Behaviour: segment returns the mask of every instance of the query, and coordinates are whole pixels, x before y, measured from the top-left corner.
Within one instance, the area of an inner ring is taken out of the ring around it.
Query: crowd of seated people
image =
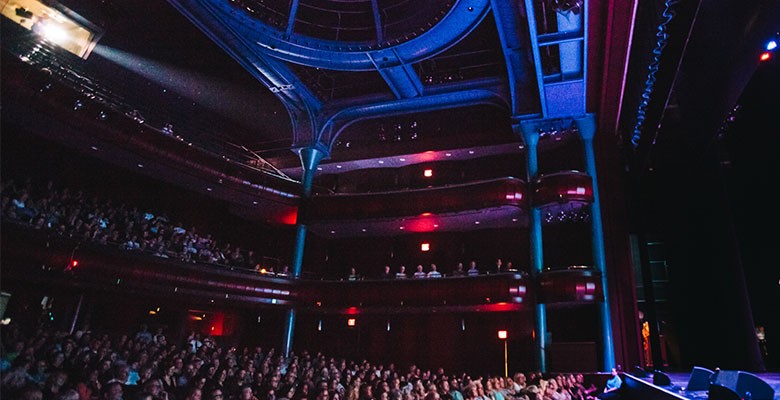
[[[174,258],[186,262],[199,262],[255,270],[260,260],[255,252],[230,243],[220,243],[208,233],[201,233],[194,227],[185,228],[184,224],[157,212],[143,211],[138,208],[87,194],[82,190],[58,187],[51,181],[42,187],[37,186],[29,178],[20,184],[11,179],[2,183],[2,218],[28,224],[37,229],[46,229],[61,235],[113,246],[132,251],[142,251],[164,258]]]
[[[469,268],[465,269],[462,262],[457,263],[450,273],[444,273],[440,271],[435,263],[431,263],[427,269],[421,264],[417,265],[415,271],[410,274],[407,270],[405,265],[399,265],[397,271],[393,273],[390,265],[385,265],[383,270],[377,278],[382,280],[403,279],[426,279],[448,277],[459,277],[487,275],[501,273],[524,273],[512,267],[512,262],[508,262],[505,266],[500,258],[496,262],[496,266],[491,269],[480,270],[477,266],[476,261],[472,260],[469,263]],[[356,267],[351,267],[346,279],[347,281],[363,280],[365,277],[357,272]]]
[[[594,385],[586,388],[582,374],[565,374],[546,376],[540,373],[517,373],[507,377],[496,375],[475,375],[471,373],[446,373],[444,369],[422,370],[414,365],[398,369],[394,364],[377,364],[364,360],[349,360],[306,351],[296,351],[286,358],[272,348],[252,347],[235,348],[218,343],[219,338],[192,333],[179,344],[169,340],[164,329],[149,330],[143,324],[134,332],[111,334],[99,332],[83,327],[72,334],[43,327],[34,332],[27,332],[12,323],[3,330],[0,349],[1,397],[5,399],[38,400],[201,400],[374,400],[586,400],[598,393]]]
[[[276,270],[270,265],[262,266],[256,252],[227,242],[221,245],[211,234],[199,232],[196,227],[185,228],[185,223],[174,221],[163,213],[148,211],[88,194],[83,191],[57,187],[52,180],[40,188],[27,178],[21,185],[10,179],[2,183],[2,218],[30,225],[36,229],[48,230],[60,235],[112,246],[131,251],[141,251],[163,258],[176,259],[185,262],[205,263],[254,270],[273,276],[290,277],[289,266],[282,266]],[[448,273],[440,271],[433,262],[427,269],[421,264],[417,265],[416,270],[408,274],[404,265],[399,266],[397,272],[392,273],[389,266],[385,266],[385,271],[378,279],[413,279],[470,276],[507,272],[517,272],[509,261],[505,267],[498,258],[495,266],[481,270],[477,266],[475,261],[471,259],[468,270],[460,263]],[[351,281],[365,279],[353,267],[346,279]]]

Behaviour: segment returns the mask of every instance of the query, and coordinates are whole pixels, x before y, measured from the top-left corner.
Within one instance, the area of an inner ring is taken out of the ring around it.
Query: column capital
[[[322,159],[329,157],[329,152],[327,147],[318,142],[305,147],[300,148],[297,150],[301,161],[304,172],[316,170],[317,167]]]
[[[575,118],[574,121],[578,129],[580,135],[583,140],[590,141],[594,138],[596,130],[596,121],[595,114],[590,113],[578,118]]]
[[[539,130],[543,120],[518,120],[513,118],[512,127],[514,132],[522,137],[527,146],[537,146],[540,138]]]

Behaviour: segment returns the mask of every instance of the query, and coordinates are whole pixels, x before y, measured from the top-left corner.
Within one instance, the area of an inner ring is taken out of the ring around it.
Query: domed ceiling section
[[[370,71],[385,65],[417,62],[445,50],[473,30],[487,14],[489,2],[485,0],[473,1],[436,0],[423,2],[407,0],[230,0],[234,11],[230,17],[245,27],[251,27],[255,43],[271,52],[275,57],[302,65],[348,71]]]
[[[450,10],[455,2],[451,0],[439,0],[422,2],[414,0],[309,0],[297,1],[295,9],[291,0],[231,0],[231,4],[245,11],[270,26],[285,31],[292,17],[292,34],[328,41],[350,43],[354,46],[369,48],[392,46],[405,42],[427,31],[441,20]]]

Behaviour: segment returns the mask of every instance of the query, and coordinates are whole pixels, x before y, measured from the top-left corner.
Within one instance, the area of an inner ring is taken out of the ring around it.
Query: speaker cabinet
[[[759,377],[751,373],[743,371],[728,370],[721,370],[715,374],[715,378],[713,384],[709,386],[711,391],[713,386],[722,386],[736,393],[741,398],[756,400],[774,400],[775,390],[766,382]],[[718,387],[716,390],[721,391]]]
[[[692,370],[687,384],[685,388],[686,391],[705,391],[709,389],[710,379],[713,373],[713,371],[706,368],[694,366]]]
[[[670,377],[664,373],[660,371],[657,370],[653,372],[653,384],[657,386],[670,386],[672,385]]]
[[[727,387],[714,383],[709,386],[708,396],[708,400],[741,400],[741,397],[733,390]]]

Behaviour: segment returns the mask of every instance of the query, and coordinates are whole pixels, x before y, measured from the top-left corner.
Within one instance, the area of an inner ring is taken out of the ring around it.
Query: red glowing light
[[[771,57],[771,53],[769,52],[763,52],[760,57],[760,61],[766,61],[770,59]]]
[[[349,315],[355,315],[359,314],[360,310],[356,307],[352,306],[354,307],[350,307],[346,310],[346,314]]]
[[[426,252],[430,250],[430,243],[422,243],[421,246],[421,251]]]
[[[271,222],[280,224],[289,225],[296,225],[298,221],[298,207],[290,207],[279,211],[271,218]]]
[[[499,330],[498,333],[498,338],[503,340],[507,339],[508,335],[508,332],[505,330]]]
[[[425,212],[421,214],[421,216],[426,217],[432,215],[430,212]]]
[[[71,267],[74,268],[78,266],[79,262],[78,260],[72,260],[71,263]]]

